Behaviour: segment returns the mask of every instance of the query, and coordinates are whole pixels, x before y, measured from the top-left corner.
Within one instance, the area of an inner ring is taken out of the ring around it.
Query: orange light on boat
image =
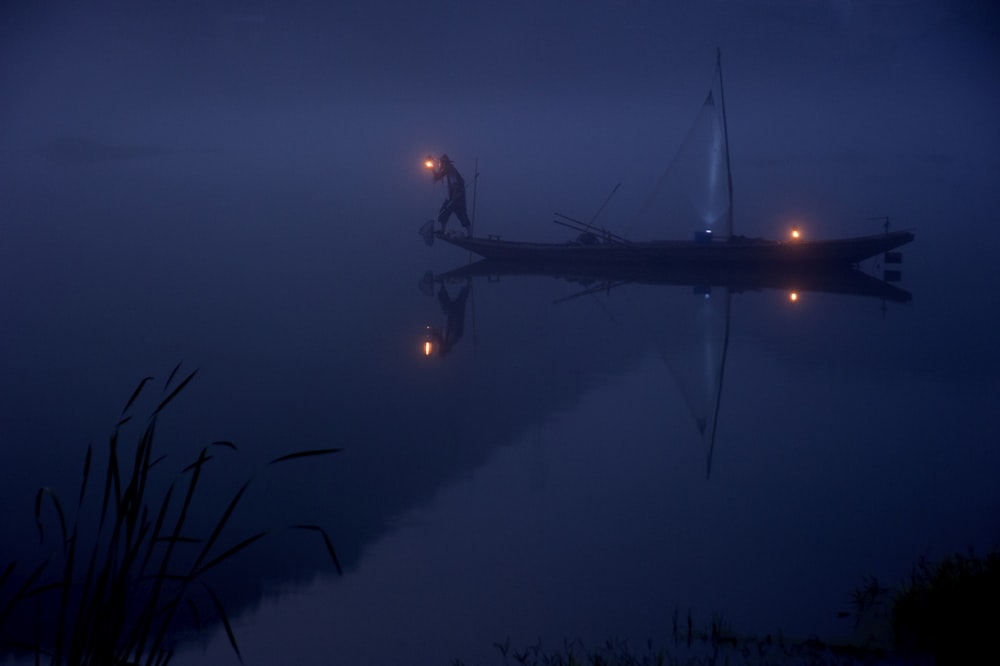
[[[789,300],[792,302],[797,302],[799,298],[799,297],[798,293],[793,291],[789,293]]]
[[[799,227],[793,227],[791,231],[791,238],[794,240],[798,240],[801,236],[800,232],[798,228]]]

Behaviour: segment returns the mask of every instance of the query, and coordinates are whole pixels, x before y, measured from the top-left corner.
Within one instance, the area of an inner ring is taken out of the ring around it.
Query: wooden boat
[[[636,242],[616,241],[549,243],[508,241],[493,237],[466,237],[436,233],[437,238],[491,260],[531,265],[604,266],[624,265],[647,268],[676,267],[715,269],[729,268],[808,269],[845,268],[853,266],[864,260],[893,250],[914,240],[914,234],[909,231],[894,231],[876,235],[828,240],[804,240],[778,241],[734,236],[724,240],[687,241],[669,240]]]
[[[720,55],[717,54],[716,77],[700,113],[672,165],[685,155],[696,157],[699,161],[691,171],[698,179],[684,184],[674,198],[690,200],[691,207],[681,217],[695,224],[693,240],[661,240],[633,241],[586,222],[561,215],[557,223],[575,230],[580,234],[575,240],[562,243],[527,242],[504,240],[494,234],[484,237],[453,235],[433,231],[433,221],[420,230],[429,245],[436,238],[491,260],[522,263],[527,265],[610,266],[618,265],[648,268],[677,267],[712,269],[776,269],[819,270],[851,267],[871,257],[885,254],[886,263],[898,263],[899,254],[891,251],[914,240],[913,231],[889,231],[887,219],[883,234],[825,240],[807,240],[799,238],[783,241],[733,235],[732,181]]]

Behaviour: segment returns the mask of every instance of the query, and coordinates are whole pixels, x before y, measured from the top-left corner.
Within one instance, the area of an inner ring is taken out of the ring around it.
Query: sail
[[[660,355],[666,364],[689,411],[697,434],[705,449],[710,474],[720,407],[729,336],[730,314],[730,290],[725,287],[697,288],[693,291],[683,290],[671,294],[663,305],[669,309],[671,324],[658,345]]]
[[[720,108],[715,99],[715,92],[709,92],[698,119],[683,148],[689,168],[690,181],[685,191],[695,214],[695,222],[701,225],[697,230],[710,230],[719,237],[727,238],[731,235],[730,216],[731,204],[728,187],[729,168],[725,134]]]
[[[689,237],[693,232],[705,238],[704,232],[710,232],[712,238],[725,239],[732,235],[732,194],[730,161],[722,84],[720,59],[717,64],[712,84],[696,116],[675,155],[633,221],[645,228],[659,229],[657,237],[674,236]]]

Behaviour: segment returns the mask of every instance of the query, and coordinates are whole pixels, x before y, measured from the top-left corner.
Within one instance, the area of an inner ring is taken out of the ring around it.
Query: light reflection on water
[[[946,281],[930,279],[931,251],[923,234],[907,253],[903,285],[915,293],[913,304],[882,307],[878,300],[802,292],[794,305],[778,290],[732,295],[731,335],[712,478],[705,479],[706,449],[670,365],[697,297],[688,287],[627,286],[552,305],[582,287],[543,277],[474,282],[463,337],[446,358],[425,359],[419,352],[426,324],[441,320],[439,303],[416,286],[428,265],[447,270],[465,261],[461,253],[422,246],[413,228],[353,225],[361,210],[330,221],[319,201],[295,204],[271,193],[250,201],[180,198],[159,214],[138,196],[113,217],[100,217],[99,197],[72,215],[58,203],[36,204],[36,222],[18,221],[8,248],[6,306],[17,324],[4,332],[6,347],[20,352],[6,359],[4,438],[29,445],[6,450],[4,503],[13,517],[4,543],[30,543],[30,496],[41,482],[73,487],[88,433],[99,443],[139,376],[166,372],[180,357],[205,368],[188,395],[167,418],[167,435],[193,448],[218,438],[235,440],[253,465],[290,449],[327,444],[346,446],[344,458],[262,479],[238,526],[303,520],[327,525],[348,569],[344,579],[332,579],[307,542],[275,542],[234,565],[233,612],[248,663],[269,663],[275,645],[304,663],[408,653],[437,662],[492,654],[492,641],[579,638],[596,643],[611,635],[643,640],[667,635],[674,609],[722,614],[742,631],[834,634],[845,630],[835,617],[865,574],[898,581],[919,554],[988,546],[995,534],[998,499],[991,480],[998,460],[985,444],[997,430],[988,415],[996,399],[996,355],[986,347],[980,296],[990,281],[958,293]],[[221,632],[205,654],[187,653],[178,663],[232,660]],[[71,225],[72,243],[55,232],[69,220],[98,220],[107,233],[95,236]],[[397,202],[393,220],[415,218],[408,202]],[[29,260],[45,248],[52,264]],[[159,243],[148,243],[150,229],[163,232]]]
[[[580,347],[606,350],[606,321],[620,331],[628,303],[646,319],[641,335],[646,351],[613,371],[591,375],[590,388],[491,455],[488,464],[440,487],[432,499],[404,513],[403,526],[389,530],[364,552],[357,569],[342,580],[323,580],[301,594],[277,599],[244,624],[264,664],[270,646],[295,644],[301,661],[325,649],[352,659],[381,659],[403,652],[425,662],[492,655],[491,643],[508,636],[529,645],[542,633],[557,644],[566,636],[599,643],[608,636],[628,637],[641,645],[646,638],[665,637],[675,609],[722,613],[743,630],[767,632],[780,628],[792,635],[851,633],[836,616],[863,575],[902,576],[933,530],[943,542],[957,536],[947,525],[968,518],[970,499],[934,502],[939,525],[928,530],[927,473],[913,474],[914,449],[963,478],[965,487],[988,488],[988,476],[951,456],[924,428],[933,430],[934,418],[914,419],[911,409],[926,387],[912,385],[881,352],[892,345],[884,339],[912,323],[908,309],[883,311],[877,301],[811,294],[791,311],[782,293],[737,295],[733,310],[734,328],[715,477],[704,479],[704,443],[661,355],[649,346],[649,310],[666,302],[691,300],[690,289],[660,289],[635,300],[618,293],[602,305],[584,304],[593,338],[574,325]],[[480,371],[495,371],[483,358],[492,345],[505,347],[539,323],[525,315],[524,297],[539,285],[529,282],[479,287],[478,338],[464,340],[468,354],[444,360],[459,367],[456,383],[461,387]],[[303,616],[320,625],[362,627],[311,642],[300,634]],[[219,635],[205,659],[221,658],[227,643]],[[544,322],[552,323],[580,314],[556,308]],[[669,328],[679,324],[666,310],[653,318]],[[511,307],[503,317],[489,306],[506,297]],[[549,297],[565,288],[551,283],[540,285]],[[820,336],[835,321],[841,337]],[[548,354],[572,353],[550,346]]]
[[[882,318],[878,303],[811,294],[806,312],[789,313],[781,293],[747,294],[734,307],[736,318],[758,315],[767,325],[735,327],[715,477],[703,478],[705,448],[662,358],[652,352],[583,393],[571,408],[557,411],[493,453],[485,465],[439,487],[433,498],[415,507],[365,551],[357,569],[341,580],[321,580],[303,592],[275,599],[242,623],[249,651],[262,664],[279,657],[308,662],[327,651],[351,661],[385,661],[401,654],[418,663],[446,663],[459,655],[469,661],[498,659],[492,643],[510,637],[513,645],[532,645],[540,635],[556,647],[565,638],[582,638],[595,645],[612,635],[642,646],[647,638],[667,640],[674,611],[720,612],[742,630],[765,633],[780,628],[792,636],[849,634],[853,627],[836,617],[863,576],[900,577],[929,539],[949,541],[958,535],[947,525],[968,520],[970,506],[996,500],[985,495],[948,502],[941,477],[985,490],[989,475],[959,459],[921,430],[933,427],[933,418],[913,417],[912,408],[925,392],[876,357],[850,361],[859,327],[876,341],[889,333],[896,310]],[[825,304],[847,338],[807,336]],[[204,656],[189,656],[193,663],[224,658],[227,642],[219,634]],[[489,297],[480,291],[482,319],[489,319]],[[481,339],[505,336],[496,329],[480,328]],[[929,469],[914,461],[917,456],[934,461]]]

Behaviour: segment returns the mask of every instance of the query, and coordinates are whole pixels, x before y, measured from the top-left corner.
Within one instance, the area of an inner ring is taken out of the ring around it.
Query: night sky
[[[0,535],[0,561],[29,558],[36,541],[30,503],[39,484],[74,489],[85,442],[102,442],[134,385],[145,375],[163,376],[180,360],[201,373],[163,428],[163,439],[179,459],[214,438],[237,441],[244,451],[239,473],[292,447],[344,445],[344,461],[279,475],[237,520],[249,530],[259,518],[330,524],[349,575],[330,581],[318,556],[267,545],[226,579],[248,638],[247,663],[325,663],[328,640],[348,663],[407,653],[442,664],[462,653],[476,658],[505,636],[600,639],[612,632],[658,632],[663,603],[692,603],[764,631],[780,616],[804,634],[867,573],[902,576],[917,555],[996,544],[1000,501],[996,488],[1000,354],[995,346],[1000,146],[1000,10],[994,2],[761,0],[518,2],[7,2],[0,9],[0,499],[7,517]],[[711,84],[717,49],[722,53],[732,159],[736,233],[780,238],[794,222],[815,238],[877,233],[882,215],[917,233],[902,270],[914,303],[881,309],[877,301],[825,295],[790,310],[782,293],[733,294],[733,344],[712,481],[679,390],[663,376],[671,335],[679,335],[691,291],[643,289],[551,306],[584,287],[553,280],[476,285],[465,336],[451,357],[430,365],[416,354],[424,326],[440,319],[439,305],[416,288],[423,271],[454,269],[468,257],[448,246],[423,247],[415,229],[435,214],[444,194],[421,168],[423,156],[449,153],[470,182],[477,162],[477,230],[520,239],[564,240],[566,230],[549,223],[554,211],[588,219],[620,182],[601,219],[613,229],[687,238],[689,229],[629,228],[629,222],[685,136]],[[186,664],[232,659],[225,636],[216,633],[205,656],[195,647]],[[666,570],[687,572],[673,583],[645,577]],[[274,578],[246,584],[264,566]]]

